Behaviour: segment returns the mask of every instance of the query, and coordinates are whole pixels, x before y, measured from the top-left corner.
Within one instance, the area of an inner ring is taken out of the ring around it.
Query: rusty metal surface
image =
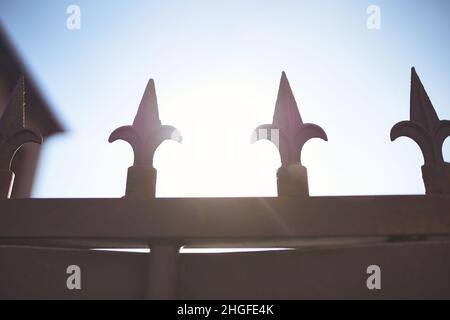
[[[162,142],[169,139],[180,142],[182,141],[181,135],[177,129],[171,126],[161,125],[155,86],[153,78],[148,83],[137,113],[133,125],[119,128],[112,133],[109,139],[109,143],[121,139],[126,141],[132,146],[134,154],[134,165],[128,169],[126,190],[125,197],[143,199],[154,198],[156,194],[157,171],[153,166],[153,160],[155,152]],[[171,299],[175,297],[176,275],[179,246],[170,244],[162,244],[151,246],[157,258],[149,260],[147,280],[153,284],[147,289],[147,297],[150,299]]]
[[[260,140],[268,140],[275,144],[279,151],[282,165],[277,174],[278,182],[278,196],[296,196],[309,195],[307,172],[306,168],[301,165],[301,153],[304,146],[310,139],[319,138],[327,141],[328,137],[322,128],[314,124],[304,123],[300,114],[299,109],[285,72],[283,72],[280,82],[273,120],[273,123],[259,126],[253,133],[252,138],[253,142]]]
[[[444,161],[442,150],[443,144],[445,140],[450,134],[450,121],[446,120],[440,120],[422,83],[414,68],[412,68],[411,75],[410,121],[404,121],[397,124],[391,129],[391,140],[395,140],[400,137],[405,136],[415,141],[421,149],[424,159],[424,164],[422,171],[427,194],[450,194],[450,164]]]
[[[155,151],[163,141],[170,139],[178,142],[182,142],[182,137],[176,128],[161,124],[154,81],[152,78],[148,83],[133,124],[132,126],[126,126],[118,128],[110,135],[109,142],[113,142],[117,140],[123,140],[127,142],[132,146],[134,154],[134,165],[128,170],[126,197],[154,197],[155,195],[157,173],[153,166],[153,159]]]
[[[179,299],[186,299],[343,299],[450,299],[450,243],[422,243],[384,244],[380,245],[318,250],[306,250],[250,253],[182,255],[180,267]],[[366,285],[367,267],[374,264],[381,266],[381,290],[370,291]]]
[[[147,269],[145,255],[132,253],[103,252],[83,250],[51,249],[27,247],[0,246],[0,299],[130,299],[143,299],[146,288],[145,280]],[[66,270],[69,265],[78,265],[81,269],[81,290],[71,291],[67,289],[66,282],[68,276]]]
[[[27,88],[27,103],[33,107],[26,111],[29,119],[45,138],[63,132],[66,130],[63,125],[53,112],[57,106],[51,105],[44,95],[39,85],[27,68],[27,61],[23,61],[22,57],[17,50],[10,36],[6,31],[0,20],[0,70],[1,76],[6,82],[10,90],[12,91],[18,79],[22,77],[26,78]]]
[[[169,298],[260,298],[264,299],[331,298],[450,298],[450,280],[447,274],[442,275],[450,266],[449,244],[450,230],[450,167],[442,158],[442,143],[450,132],[450,121],[440,121],[420,81],[413,68],[411,90],[411,120],[397,124],[390,135],[393,140],[403,135],[416,141],[424,152],[425,164],[422,169],[428,196],[308,197],[307,169],[301,165],[301,150],[310,138],[328,139],[323,129],[314,124],[304,124],[285,73],[282,74],[273,123],[259,127],[256,132],[256,139],[268,139],[275,143],[272,130],[279,132],[278,144],[282,165],[277,173],[279,198],[163,199],[155,199],[157,173],[153,166],[153,157],[158,146],[166,139],[182,140],[175,127],[161,125],[153,79],[149,81],[133,125],[120,128],[111,134],[110,142],[120,139],[130,142],[134,152],[134,165],[129,168],[125,199],[68,199],[0,200],[0,253],[0,298],[135,298],[144,296],[152,299]],[[12,179],[11,162],[18,148],[26,142],[41,142],[40,136],[24,127],[23,79],[16,88],[8,106],[0,121],[0,186],[5,198],[10,194]],[[356,247],[351,242],[340,248],[312,248],[287,252],[222,255],[178,255],[178,249],[185,244],[232,243],[241,247],[248,243],[285,243],[306,240],[319,242],[328,239],[347,241],[352,238],[368,240]],[[64,274],[53,278],[51,273],[75,259],[89,269],[88,285],[91,289],[78,296],[68,295],[61,283]],[[364,266],[374,260],[387,269],[388,289],[371,297],[363,287]],[[102,247],[109,244],[119,247],[130,245],[150,247],[153,253],[141,255],[131,255],[68,249]],[[53,245],[63,248],[23,248],[16,245]],[[446,242],[432,242],[429,237],[442,237]],[[112,276],[121,277],[118,283],[109,282]],[[24,266],[34,265],[35,269],[26,271]],[[22,272],[28,282],[21,282]]]
[[[24,80],[22,77],[18,82],[7,103],[5,110],[0,118],[0,172],[3,172],[0,175],[0,189],[1,191],[0,198],[10,198],[14,176],[11,172],[11,164],[17,151],[26,143],[32,142],[38,144],[42,143],[42,137],[37,133],[31,130],[25,128],[25,87]]]
[[[450,299],[450,243],[434,242],[384,244],[322,249],[272,252],[216,254],[183,254],[179,256],[179,267],[175,297],[181,299],[433,299]],[[5,299],[145,299],[147,284],[151,288],[154,283],[146,281],[148,264],[153,257],[147,254],[108,252],[96,252],[84,250],[50,249],[0,246],[0,298]],[[366,288],[366,268],[374,263],[380,266],[382,271],[381,284],[383,290],[371,291]],[[66,288],[66,268],[73,264],[79,265],[82,273],[81,291],[71,291]]]
[[[274,143],[278,149],[281,157],[282,166],[287,166],[295,164],[301,164],[301,152],[306,142],[314,138],[319,138],[326,141],[328,139],[324,130],[320,127],[314,124],[304,123],[300,114],[297,103],[293,94],[285,72],[283,72],[281,77],[278,95],[272,124],[268,124],[260,126],[255,130],[254,136],[256,136],[256,140],[261,140],[266,139]],[[277,142],[270,133],[279,132],[279,139]]]
[[[154,154],[157,148],[164,140],[171,139],[175,141],[181,142],[181,136],[176,133],[177,129],[171,126],[162,125],[159,116],[158,106],[154,81],[152,78],[148,83],[136,116],[132,126],[126,126],[116,129],[110,136],[109,141],[113,142],[120,139],[126,141],[132,146],[134,153],[134,166],[146,166],[153,165],[153,160]]]
[[[55,239],[124,240],[138,240],[176,239],[190,241],[225,240],[242,241],[255,240],[329,237],[357,237],[423,235],[450,235],[450,197],[440,196],[373,196],[369,197],[307,197],[299,199],[277,198],[203,199],[160,199],[146,200],[124,199],[102,199],[6,200],[0,201],[0,240],[26,238]]]

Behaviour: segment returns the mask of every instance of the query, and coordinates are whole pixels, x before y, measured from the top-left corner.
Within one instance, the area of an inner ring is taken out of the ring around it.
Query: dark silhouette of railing
[[[165,139],[181,140],[181,134],[173,127],[160,124],[154,80],[149,81],[133,124],[115,130],[110,137],[110,143],[120,139],[130,142],[134,153],[134,164],[129,168],[124,199],[62,200],[9,200],[14,179],[11,164],[18,149],[26,142],[41,143],[40,135],[25,128],[24,120],[24,80],[19,81],[0,120],[0,199],[0,235],[0,244],[57,247],[69,249],[134,246],[151,247],[151,253],[145,256],[147,263],[146,297],[152,299],[187,297],[202,297],[181,275],[179,250],[183,246],[195,244],[250,243],[268,246],[293,240],[306,239],[368,239],[374,237],[392,241],[406,241],[410,247],[411,241],[450,236],[450,164],[444,161],[442,151],[443,142],[450,134],[450,121],[440,120],[414,68],[411,80],[411,119],[397,124],[391,130],[391,140],[407,135],[421,147],[425,162],[422,168],[426,196],[313,197],[309,197],[307,171],[301,163],[301,152],[305,143],[312,138],[328,139],[324,130],[317,125],[304,123],[285,73],[282,75],[272,124],[262,125],[253,133],[253,141],[267,139],[275,143],[280,153],[282,166],[277,173],[278,198],[218,199],[155,199],[157,172],[153,165],[154,152]],[[441,249],[449,246],[445,241],[438,249],[419,248],[415,252],[423,257],[430,251],[436,254],[427,261],[441,269],[450,266],[450,255]],[[430,274],[426,283],[420,285],[421,293],[433,283],[440,284],[439,290],[428,296],[450,297],[450,283],[442,283],[440,274]],[[405,255],[402,259],[414,259],[414,241],[411,247],[385,248],[390,257]],[[356,256],[342,255],[347,262],[357,261],[365,254],[356,252]],[[268,275],[255,269],[255,274],[262,277],[249,281],[256,286],[256,281]],[[234,287],[225,278],[219,281],[223,286]],[[398,296],[405,296],[407,290],[394,289]],[[411,271],[416,276],[424,276],[418,268]],[[289,276],[273,276],[284,283]],[[256,259],[248,261],[249,265],[257,265]],[[290,298],[302,296],[292,291]],[[275,292],[274,297],[287,297]],[[395,273],[401,278],[401,269]],[[387,243],[382,241],[381,251]],[[342,273],[344,266],[338,265]],[[230,271],[223,269],[225,275]]]

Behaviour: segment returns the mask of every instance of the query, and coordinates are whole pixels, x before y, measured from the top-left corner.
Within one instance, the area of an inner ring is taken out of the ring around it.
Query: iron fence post
[[[148,259],[148,274],[146,298],[150,300],[172,300],[177,299],[179,254],[180,246],[173,243],[159,242],[161,243],[156,243],[150,244],[151,252]]]
[[[444,141],[450,134],[450,120],[440,120],[428,95],[414,67],[412,68],[411,73],[410,113],[410,120],[398,123],[391,129],[391,140],[393,141],[402,136],[410,138],[418,144],[422,152],[424,159],[424,164],[422,167],[422,175],[427,195],[450,195],[450,163],[445,162],[443,156],[442,149]]]
[[[277,172],[277,184],[279,196],[309,196],[309,192],[307,170],[301,163],[301,155],[303,147],[310,139],[319,138],[328,141],[326,133],[322,128],[314,124],[304,123],[300,114],[299,109],[285,72],[283,72],[281,77],[277,100],[272,124],[268,124],[260,126],[254,131],[252,138],[253,142],[266,139],[275,144],[279,151],[282,165]]]
[[[25,128],[25,90],[24,77],[19,80],[7,102],[5,110],[0,118],[0,199],[8,199],[11,195],[15,176],[11,169],[11,164],[18,150],[26,143],[33,142],[38,144],[42,143],[42,137],[37,133],[31,130]]]
[[[136,116],[132,126],[127,126],[119,128],[112,133],[109,140],[111,142],[121,139],[127,141],[133,147],[134,155],[134,165],[128,169],[126,192],[125,198],[135,198],[148,199],[155,198],[156,192],[157,171],[153,166],[153,160],[154,154],[159,145],[165,140],[170,139],[181,142],[181,136],[176,128],[169,126],[162,126],[159,117],[158,105],[154,81],[150,80],[147,86]],[[177,299],[177,279],[179,250],[181,246],[170,242],[163,242],[151,243],[149,245],[151,251],[148,257],[148,278],[146,294],[146,298],[154,300],[167,299]]]

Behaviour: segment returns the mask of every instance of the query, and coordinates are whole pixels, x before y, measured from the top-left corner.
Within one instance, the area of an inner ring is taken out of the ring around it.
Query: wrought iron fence
[[[367,297],[369,293],[359,275],[354,277],[355,269],[370,263],[371,257],[387,266],[393,285],[375,297],[450,297],[450,280],[445,271],[450,265],[449,243],[446,238],[450,235],[450,164],[444,161],[441,147],[450,133],[450,120],[440,120],[414,68],[411,77],[411,116],[409,121],[400,122],[391,129],[391,140],[406,135],[418,144],[424,157],[422,172],[427,195],[420,196],[309,197],[307,170],[300,162],[303,145],[312,138],[328,139],[324,129],[314,124],[304,123],[285,73],[282,75],[272,124],[263,125],[255,129],[253,140],[269,139],[278,147],[282,163],[277,173],[278,198],[210,199],[155,199],[157,172],[153,165],[154,152],[166,138],[181,142],[181,135],[175,127],[160,124],[154,80],[149,81],[133,124],[119,128],[111,134],[109,141],[125,140],[133,147],[134,163],[129,169],[124,199],[53,199],[9,199],[14,181],[11,164],[18,149],[25,143],[41,143],[42,137],[25,127],[25,81],[20,79],[0,120],[0,199],[0,246],[4,246],[0,260],[0,296],[7,297],[85,297],[209,298],[231,298]],[[58,262],[41,268],[54,271],[61,261],[69,261],[71,257],[89,266],[97,276],[89,280],[91,287],[84,296],[65,296],[62,288],[47,284],[49,292],[30,289],[44,285],[41,278],[33,278],[26,284],[17,284],[17,274],[23,271],[22,265],[40,257]],[[281,252],[206,256],[201,261],[192,256],[181,257],[179,251],[182,246],[219,246],[226,244],[241,247],[251,246],[302,247],[302,243],[321,248],[316,255],[301,250]],[[141,255],[92,252],[87,248],[151,247],[150,254]],[[114,287],[102,274],[107,262],[109,270],[123,274]],[[333,269],[328,274],[323,270],[324,264]],[[119,288],[124,295],[113,295]],[[311,281],[321,276],[319,283]]]

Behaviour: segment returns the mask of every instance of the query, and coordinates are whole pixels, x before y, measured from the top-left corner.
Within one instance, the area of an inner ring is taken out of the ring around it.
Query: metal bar
[[[9,171],[0,170],[0,199],[9,199],[11,196],[15,176],[13,172]]]
[[[176,299],[178,290],[177,286],[178,280],[178,276],[179,254],[180,246],[168,243],[162,243],[151,246],[151,252],[148,256],[147,299],[152,300],[161,300]]]
[[[147,241],[176,239],[180,241],[211,240],[258,240],[335,237],[401,236],[416,235],[450,235],[450,197],[442,196],[371,196],[369,197],[264,198],[218,199],[160,199],[146,200],[124,199],[98,199],[10,200],[0,201],[0,240],[37,238],[42,239],[114,239],[114,241],[143,239]]]

